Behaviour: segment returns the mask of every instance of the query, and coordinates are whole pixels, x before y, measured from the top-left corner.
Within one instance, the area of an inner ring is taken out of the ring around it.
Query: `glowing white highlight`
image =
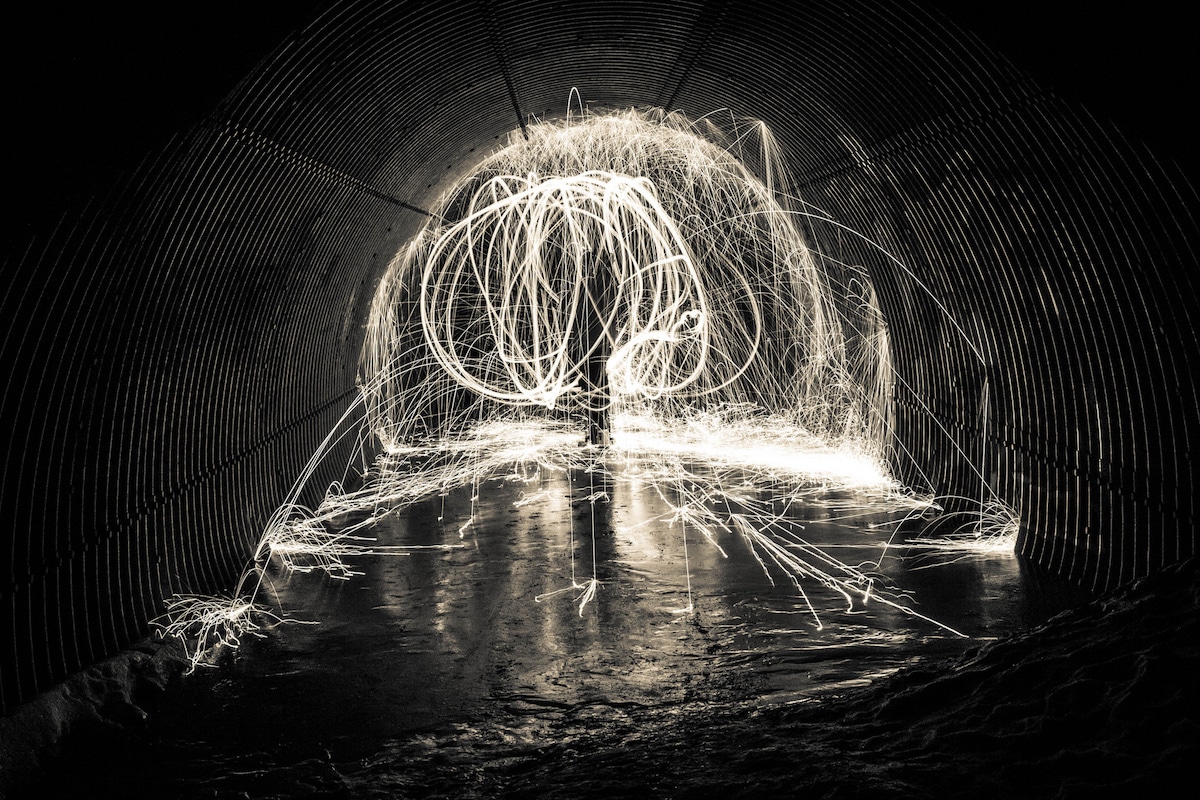
[[[730,414],[728,409],[719,409],[714,413],[698,413],[689,418],[670,421],[624,414],[615,417],[612,452],[617,455],[649,452],[697,459],[718,467],[741,467],[798,481],[851,490],[870,490],[880,492],[897,492],[901,489],[876,457],[846,442],[834,447],[779,417],[741,418]]]
[[[779,162],[772,139],[760,124],[735,129],[726,150],[712,143],[682,116],[624,113],[528,127],[528,140],[517,136],[438,202],[433,223],[395,258],[375,297],[362,358],[372,430],[391,448],[498,415],[500,408],[605,411],[684,416],[713,405],[743,405],[777,415],[827,441],[855,440],[859,447],[881,448],[888,434],[890,379],[885,327],[859,273],[811,249],[775,186],[778,176],[756,177],[732,151],[744,152],[768,167]],[[705,132],[718,135],[716,123],[706,120]]]
[[[965,508],[944,514],[918,536],[905,542],[902,547],[919,561],[909,569],[925,569],[972,559],[1012,556],[1020,530],[1020,520],[1015,511],[1003,502],[995,501],[976,506],[969,497],[948,497],[938,499],[946,503],[954,503]],[[950,526],[948,533],[940,535],[934,534]]]
[[[744,542],[770,582],[785,574],[818,624],[822,623],[805,585],[825,587],[853,607],[873,601],[920,618],[868,565],[847,565],[807,542],[785,512],[791,504],[832,490],[861,492],[913,515],[937,506],[906,494],[884,468],[884,454],[893,443],[889,401],[895,382],[886,323],[867,275],[810,245],[800,226],[818,220],[872,244],[931,298],[982,364],[984,356],[943,304],[908,267],[856,232],[780,191],[788,183],[773,139],[764,125],[735,120],[730,133],[711,118],[692,124],[679,115],[630,112],[530,126],[437,203],[434,222],[397,255],[383,278],[372,306],[362,358],[362,395],[314,455],[266,529],[234,594],[225,598],[175,597],[160,625],[164,633],[191,638],[193,667],[212,645],[236,647],[241,635],[282,619],[256,603],[268,565],[345,579],[357,574],[346,560],[369,554],[403,554],[417,548],[380,544],[362,533],[388,513],[459,486],[472,485],[472,515],[456,529],[460,540],[472,531],[481,484],[497,477],[535,485],[513,505],[521,507],[548,500],[537,484],[544,472],[575,470],[659,495],[671,511],[650,523],[678,529],[687,578],[685,614],[694,611],[688,541],[697,532],[723,555],[732,542]],[[321,459],[355,429],[348,422],[361,410],[384,451],[363,488],[349,493],[336,483],[314,511],[297,500]],[[975,519],[946,536],[908,542],[906,547],[959,553],[1011,549],[1018,523],[1012,510],[992,498]],[[592,578],[576,575],[573,521],[569,584],[536,597],[539,602],[572,591],[581,616],[603,586],[596,576],[594,515]],[[609,440],[582,445],[581,419],[606,419]],[[593,485],[583,500],[593,506],[609,499]],[[782,493],[768,503],[756,498],[768,487]]]

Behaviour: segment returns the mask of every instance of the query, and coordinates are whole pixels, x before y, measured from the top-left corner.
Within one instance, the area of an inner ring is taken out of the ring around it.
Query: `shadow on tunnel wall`
[[[1,341],[9,379],[0,398],[4,423],[0,589],[0,707],[4,710],[141,637],[170,593],[228,591],[264,525],[314,450],[356,396],[356,362],[371,294],[391,255],[419,228],[435,196],[531,116],[559,117],[574,86],[593,110],[648,105],[682,110],[693,118],[722,108],[764,120],[777,135],[803,199],[896,257],[835,230],[820,232],[822,245],[870,272],[893,338],[897,432],[892,464],[908,483],[945,494],[977,494],[982,477],[1021,514],[1021,551],[1039,566],[1098,591],[1194,554],[1196,396],[1196,196],[1182,175],[954,27],[937,12],[906,3],[805,2],[788,9],[731,0],[411,3],[266,4],[254,17],[148,19],[110,24],[81,51],[111,66],[89,85],[79,58],[55,86],[84,86],[31,104],[74,130],[39,142],[34,124],[22,176],[30,195],[6,237]],[[143,105],[78,119],[78,101],[101,81],[126,78],[140,75]],[[146,78],[136,63],[148,32],[164,38],[152,50],[167,65],[194,56],[193,72]],[[349,441],[310,484],[310,503],[357,458]],[[229,55],[205,46],[235,28],[241,35]],[[32,84],[60,53],[32,58]],[[88,161],[89,136],[114,167]]]

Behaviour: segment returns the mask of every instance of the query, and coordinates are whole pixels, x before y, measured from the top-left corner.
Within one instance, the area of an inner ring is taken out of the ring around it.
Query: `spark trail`
[[[745,405],[779,416],[825,440],[855,440],[881,453],[887,430],[889,382],[877,329],[865,332],[845,321],[850,308],[862,303],[848,288],[860,274],[821,257],[808,246],[798,224],[766,182],[755,177],[734,152],[701,137],[682,116],[630,112],[536,125],[486,161],[434,208],[440,223],[427,228],[394,260],[375,298],[362,365],[376,390],[367,398],[372,428],[387,446],[457,428],[503,407],[684,416],[715,405]],[[759,124],[727,143],[734,150],[751,149],[750,132],[759,135],[753,159],[766,165],[778,162]]]
[[[255,603],[270,565],[346,578],[355,573],[344,559],[365,553],[408,552],[360,534],[386,514],[459,486],[472,485],[472,516],[456,530],[460,540],[473,531],[475,505],[490,479],[520,480],[531,485],[522,502],[537,502],[544,472],[572,470],[659,495],[672,512],[654,523],[678,531],[685,559],[690,536],[722,551],[737,542],[749,548],[769,581],[785,575],[821,625],[813,590],[831,593],[849,607],[875,601],[919,617],[871,564],[848,565],[808,543],[785,509],[804,500],[850,491],[858,503],[896,510],[898,520],[939,507],[900,488],[883,465],[894,443],[890,405],[894,382],[887,327],[868,274],[812,245],[804,227],[811,220],[828,220],[783,190],[790,183],[769,130],[761,122],[710,118],[693,123],[677,113],[627,111],[605,115],[571,114],[562,122],[531,124],[439,200],[429,224],[391,262],[373,299],[360,366],[361,396],[311,460],[295,489],[268,525],[237,591],[225,600],[174,599],[163,629],[194,640],[193,665],[212,643],[236,646],[239,633],[279,619]],[[345,436],[362,435],[355,414],[383,451],[361,489],[348,493],[335,484],[315,511],[296,501],[319,461]],[[581,613],[601,589],[593,558],[591,578],[581,576],[572,554],[569,583],[538,600],[573,591]],[[982,537],[958,530],[921,546],[951,549]],[[984,500],[987,520],[1004,520],[1008,536],[1016,522],[1005,506]],[[585,500],[593,506],[609,499],[592,484]],[[689,571],[686,611],[693,609]]]
[[[815,581],[848,600],[885,596],[879,579],[810,547],[784,519],[760,502],[740,502],[722,483],[733,465],[756,493],[773,481],[785,483],[790,500],[815,490],[856,489],[897,508],[928,507],[902,492],[882,466],[891,426],[888,404],[893,380],[886,328],[867,275],[810,247],[801,226],[811,215],[777,190],[788,181],[766,126],[733,120],[725,131],[712,118],[697,126],[679,115],[630,111],[531,126],[440,200],[433,223],[396,257],[376,294],[362,366],[376,391],[367,395],[369,423],[386,447],[397,451],[429,439],[469,442],[478,419],[579,421],[601,414],[609,437],[588,466],[611,480],[647,480],[674,511],[662,523],[679,529],[685,551],[689,532],[720,548],[719,539],[737,536],[750,547],[766,572],[783,571],[803,594],[802,581]],[[413,476],[382,467],[375,488],[393,497]],[[595,596],[596,582],[579,583],[573,566],[569,589],[579,591],[580,609]]]

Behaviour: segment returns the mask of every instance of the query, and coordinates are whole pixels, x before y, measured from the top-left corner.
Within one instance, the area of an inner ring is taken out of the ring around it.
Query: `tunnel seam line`
[[[500,72],[506,87],[512,107],[522,134],[525,140],[529,139],[525,116],[518,98],[511,69],[502,46],[503,39],[500,22],[488,0],[478,0],[478,4],[482,11],[484,18],[484,23],[493,53],[499,65]]]
[[[282,425],[236,453],[187,478],[176,482],[164,492],[155,492],[153,503],[140,505],[133,514],[122,514],[123,520],[115,525],[108,525],[103,535],[83,540],[80,546],[70,548],[55,558],[44,560],[21,579],[13,579],[0,586],[0,595],[14,596],[24,587],[28,587],[74,559],[81,554],[89,552],[128,531],[154,512],[170,504],[187,492],[215,477],[305,422],[315,417],[360,391],[356,386],[306,413]]]
[[[664,102],[655,101],[657,106],[669,112],[689,79],[701,57],[702,53],[706,51],[719,23],[723,21],[729,7],[728,0],[707,0],[693,21],[691,29],[685,41],[698,43],[688,51],[685,58],[683,54],[677,57],[667,75],[672,76],[678,69],[679,77],[675,80],[670,94]],[[660,91],[660,98],[670,84],[666,83]]]
[[[1047,446],[1043,451],[991,432],[985,439],[991,443],[1019,453],[1032,460],[1099,485],[1137,504],[1165,513],[1173,513],[1178,519],[1190,523],[1195,518],[1180,505],[1171,505],[1164,502],[1155,502],[1156,497],[1139,488],[1138,484],[1147,482],[1148,475],[1140,476],[1127,470],[1122,471],[1127,477],[1097,468],[1093,458],[1089,458],[1086,464],[1082,458],[1071,459],[1071,452],[1060,447],[1054,441],[1022,429],[1004,425],[1005,429],[1037,440]],[[973,434],[981,433],[979,429],[963,422],[952,414],[932,408],[926,404],[911,401],[898,397],[894,401],[900,405],[926,413],[949,425]],[[1076,455],[1084,455],[1082,451],[1075,451]]]
[[[1053,94],[1046,92],[1034,92],[999,106],[982,109],[975,108],[976,113],[964,116],[961,109],[956,109],[913,125],[897,133],[866,144],[859,144],[858,151],[849,153],[837,159],[826,162],[807,173],[806,179],[797,183],[797,188],[803,188],[841,176],[876,158],[887,159],[934,141],[943,141],[947,131],[963,132],[1057,99]]]
[[[437,215],[427,209],[405,201],[373,187],[364,181],[312,157],[299,152],[243,125],[231,120],[219,120],[214,123],[223,129],[217,132],[242,145],[257,145],[281,162],[297,162],[310,172],[326,179],[333,183],[349,187],[377,199],[431,218],[437,218]]]

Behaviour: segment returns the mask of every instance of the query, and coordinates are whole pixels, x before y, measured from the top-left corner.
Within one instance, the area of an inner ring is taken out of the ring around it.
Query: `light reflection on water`
[[[360,558],[355,566],[365,574],[347,582],[306,574],[275,578],[273,602],[292,618],[319,624],[288,624],[246,644],[220,667],[191,676],[167,698],[157,718],[153,759],[167,790],[176,794],[249,791],[256,797],[265,781],[275,797],[293,792],[279,776],[307,776],[307,785],[369,774],[373,785],[387,785],[383,772],[452,749],[468,764],[594,725],[617,724],[634,709],[737,702],[777,703],[807,700],[862,684],[923,657],[958,653],[972,643],[880,604],[856,605],[852,612],[835,592],[804,586],[823,626],[784,576],[774,573],[774,586],[741,538],[719,538],[726,555],[693,530],[688,532],[686,569],[682,530],[665,522],[670,507],[655,491],[625,482],[603,484],[612,501],[593,505],[580,499],[598,489],[590,475],[547,477],[539,487],[489,480],[473,508],[469,486],[387,517],[372,533],[385,545],[457,543],[462,522],[475,514],[460,549]],[[980,640],[1028,627],[1050,611],[1028,588],[1023,563],[1012,555],[975,558],[929,569],[929,560],[905,559],[897,541],[879,567],[924,613]],[[853,564],[879,561],[893,525],[871,526],[903,516],[889,509],[846,512],[844,499],[792,508],[806,540]],[[598,577],[601,589],[580,615],[574,590],[534,599],[572,586],[572,542],[576,580]],[[696,614],[675,613],[686,605],[689,570]],[[513,505],[531,491],[545,491],[536,503]]]

